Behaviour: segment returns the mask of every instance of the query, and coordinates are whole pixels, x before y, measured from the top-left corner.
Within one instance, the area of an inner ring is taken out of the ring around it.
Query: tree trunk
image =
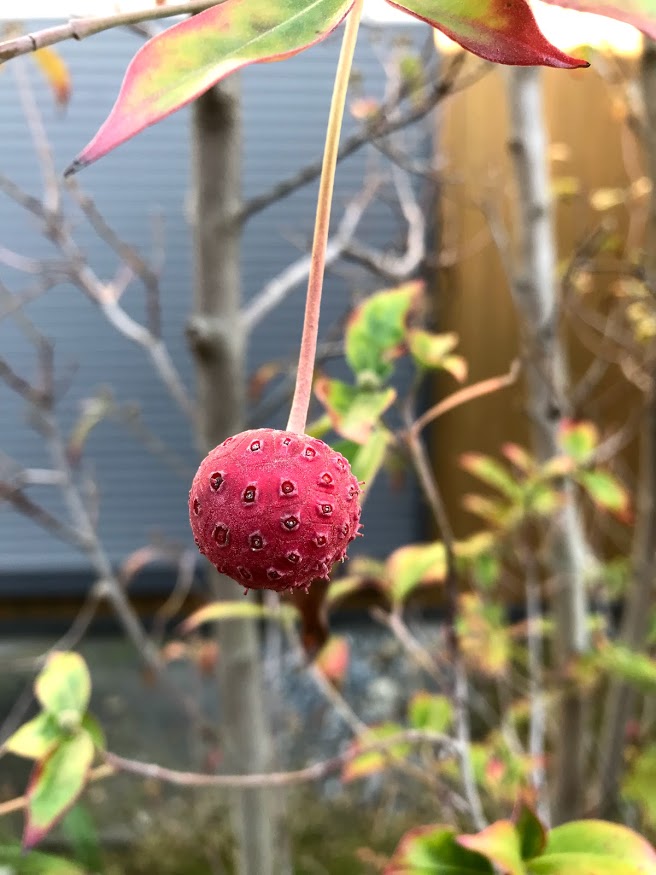
[[[557,261],[546,158],[547,142],[543,113],[541,71],[537,68],[515,68],[509,71],[509,94],[512,130],[510,145],[518,193],[520,246],[519,263],[512,281],[512,292],[522,328],[528,393],[527,405],[532,424],[535,453],[540,462],[558,454],[558,429],[560,420],[566,411],[568,381],[566,357],[559,336],[556,278]],[[587,549],[584,532],[571,490],[566,486],[566,503],[552,523],[548,559],[557,629],[556,649],[562,671],[588,648],[587,619],[588,609],[584,578]],[[553,802],[553,819],[558,823],[582,814],[585,788],[584,721],[583,701],[576,691],[565,688],[562,692],[558,726],[558,751]]]
[[[640,436],[640,461],[636,505],[637,521],[632,554],[632,586],[627,595],[620,636],[621,642],[632,649],[643,648],[654,603],[653,587],[656,574],[656,369],[652,369],[651,391],[645,401]],[[637,698],[634,689],[627,683],[616,681],[611,684],[605,710],[599,757],[600,787],[600,816],[611,817],[617,814],[619,782],[623,766],[626,724],[634,712]],[[652,181],[656,186],[656,43],[645,38],[641,77],[645,108],[645,145],[648,169]],[[656,189],[651,196],[650,213],[645,244],[645,279],[653,294],[656,289]]]
[[[194,311],[187,329],[197,371],[198,397],[197,441],[204,453],[228,436],[243,430],[245,415],[245,345],[240,323],[240,224],[234,220],[241,202],[241,126],[238,79],[232,76],[227,82],[210,90],[192,105],[193,210],[195,263]],[[220,631],[220,670],[221,734],[225,768],[233,773],[264,772],[272,768],[272,742],[268,725],[262,679],[260,648],[255,624],[249,620],[222,624]],[[232,824],[237,844],[238,875],[271,875],[282,872],[275,823],[274,797],[268,789],[235,790],[230,797]],[[232,600],[243,595],[235,582],[210,569],[212,589],[217,599]]]

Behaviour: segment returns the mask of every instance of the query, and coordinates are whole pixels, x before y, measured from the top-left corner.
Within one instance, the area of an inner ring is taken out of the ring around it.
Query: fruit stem
[[[364,0],[356,0],[347,19],[335,79],[328,122],[319,190],[304,320],[295,388],[287,430],[304,434],[312,391],[312,385],[319,323],[321,299],[335,174],[345,102]]]

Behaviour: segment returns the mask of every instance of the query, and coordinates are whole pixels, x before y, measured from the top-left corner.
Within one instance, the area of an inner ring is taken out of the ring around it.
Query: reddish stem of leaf
[[[336,164],[345,103],[364,0],[356,0],[347,20],[336,74],[328,123],[319,191],[304,321],[295,389],[287,430],[304,434],[312,391],[312,385],[318,333],[321,300]]]

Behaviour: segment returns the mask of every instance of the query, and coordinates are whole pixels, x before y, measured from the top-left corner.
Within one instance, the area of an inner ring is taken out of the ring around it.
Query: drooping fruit
[[[189,495],[190,522],[197,546],[218,569],[248,588],[282,590],[308,587],[313,579],[326,579],[334,562],[345,559],[348,544],[358,533],[360,516],[359,487],[346,459],[321,440],[297,433],[265,428],[243,432],[227,439],[206,456],[195,475]]]

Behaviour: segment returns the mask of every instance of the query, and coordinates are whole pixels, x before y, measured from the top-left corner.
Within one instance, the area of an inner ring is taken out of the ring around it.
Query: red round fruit
[[[326,579],[333,564],[345,558],[348,544],[358,533],[360,516],[359,487],[346,459],[321,440],[292,432],[269,429],[258,429],[244,432],[229,438],[210,452],[201,464],[194,478],[189,496],[190,521],[197,547],[219,570],[247,588],[281,590],[307,587],[313,579]]]

